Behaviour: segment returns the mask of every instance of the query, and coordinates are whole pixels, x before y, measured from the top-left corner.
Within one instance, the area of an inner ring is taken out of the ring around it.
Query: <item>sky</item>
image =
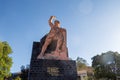
[[[10,56],[13,60],[13,64],[11,70],[11,72],[19,72],[22,65],[26,65],[30,64],[30,62],[32,51],[32,46],[34,41],[39,42],[42,37],[47,33],[49,32],[50,28],[48,24],[48,19],[53,15],[57,17],[57,18],[61,23],[61,27],[65,28],[67,31],[67,44],[69,55],[69,57],[73,59],[75,61],[77,57],[81,57],[85,59],[88,63],[90,66],[92,61],[91,58],[96,55],[104,52],[111,51],[116,51],[120,53],[120,4],[120,0],[0,0],[0,41],[7,41],[11,47],[13,52]]]

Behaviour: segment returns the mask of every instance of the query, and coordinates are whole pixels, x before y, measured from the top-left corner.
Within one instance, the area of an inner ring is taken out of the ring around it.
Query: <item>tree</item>
[[[77,68],[78,71],[83,69],[87,68],[87,61],[84,59],[79,57],[78,56],[76,60]]]
[[[13,80],[20,80],[22,79],[18,76]]]
[[[114,79],[115,80],[116,79],[116,75],[120,75],[119,71],[120,73],[119,69],[120,71],[120,54],[117,52],[109,51],[107,52],[100,54],[102,55],[97,55],[93,57],[92,58],[92,66],[94,69],[94,73],[96,78],[98,79],[103,78]]]
[[[9,76],[10,72],[10,69],[12,65],[12,59],[13,58],[9,57],[9,53],[10,55],[12,53],[12,49],[11,48],[7,42],[0,42],[0,80],[1,80],[5,79],[3,78]]]
[[[77,57],[76,61],[77,67],[77,71],[79,71],[86,70],[87,74],[87,76],[84,76],[84,80],[93,80],[94,79],[93,76],[93,68],[89,66],[88,65],[87,61],[85,59],[78,57]]]
[[[26,68],[23,64],[21,67],[21,76],[20,76],[22,80],[28,80],[28,75],[30,67],[30,65],[26,65]]]

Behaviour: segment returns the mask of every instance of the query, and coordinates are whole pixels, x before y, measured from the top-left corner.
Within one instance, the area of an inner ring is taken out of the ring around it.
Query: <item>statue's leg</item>
[[[48,35],[43,46],[42,47],[41,53],[39,54],[37,58],[42,58],[45,52],[45,51],[50,43],[51,43],[52,39],[49,35]]]
[[[55,51],[60,52],[60,48],[62,44],[63,40],[61,37],[58,37],[58,39],[56,49]]]

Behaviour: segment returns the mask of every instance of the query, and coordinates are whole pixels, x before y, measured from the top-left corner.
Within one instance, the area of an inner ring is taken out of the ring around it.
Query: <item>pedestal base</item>
[[[77,75],[76,66],[76,62],[71,60],[52,60],[42,59],[38,59],[40,60],[35,60],[31,61],[30,70],[29,76],[29,80],[77,80]]]

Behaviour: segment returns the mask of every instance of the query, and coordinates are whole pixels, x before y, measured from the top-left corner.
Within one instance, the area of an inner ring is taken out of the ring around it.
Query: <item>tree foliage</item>
[[[76,60],[77,68],[78,71],[83,69],[87,68],[87,61],[84,59],[79,57],[78,56]]]
[[[15,80],[21,80],[21,78],[19,76],[14,79]]]
[[[9,53],[10,55],[12,53],[12,49],[11,48],[7,42],[0,42],[0,80],[3,80],[4,77],[9,76],[11,65],[12,67],[12,59],[13,58],[9,57]]]
[[[23,64],[21,67],[21,73],[22,73],[20,77],[21,77],[22,80],[28,80],[28,75],[30,67],[30,65],[26,65],[26,68]]]
[[[93,57],[92,58],[92,67],[94,68],[94,72],[95,76],[97,79],[102,78],[115,79],[117,74],[118,76],[120,73],[119,74],[120,70],[119,72],[120,68],[120,54],[117,52],[109,51],[107,52],[100,54],[102,55],[97,55]]]

